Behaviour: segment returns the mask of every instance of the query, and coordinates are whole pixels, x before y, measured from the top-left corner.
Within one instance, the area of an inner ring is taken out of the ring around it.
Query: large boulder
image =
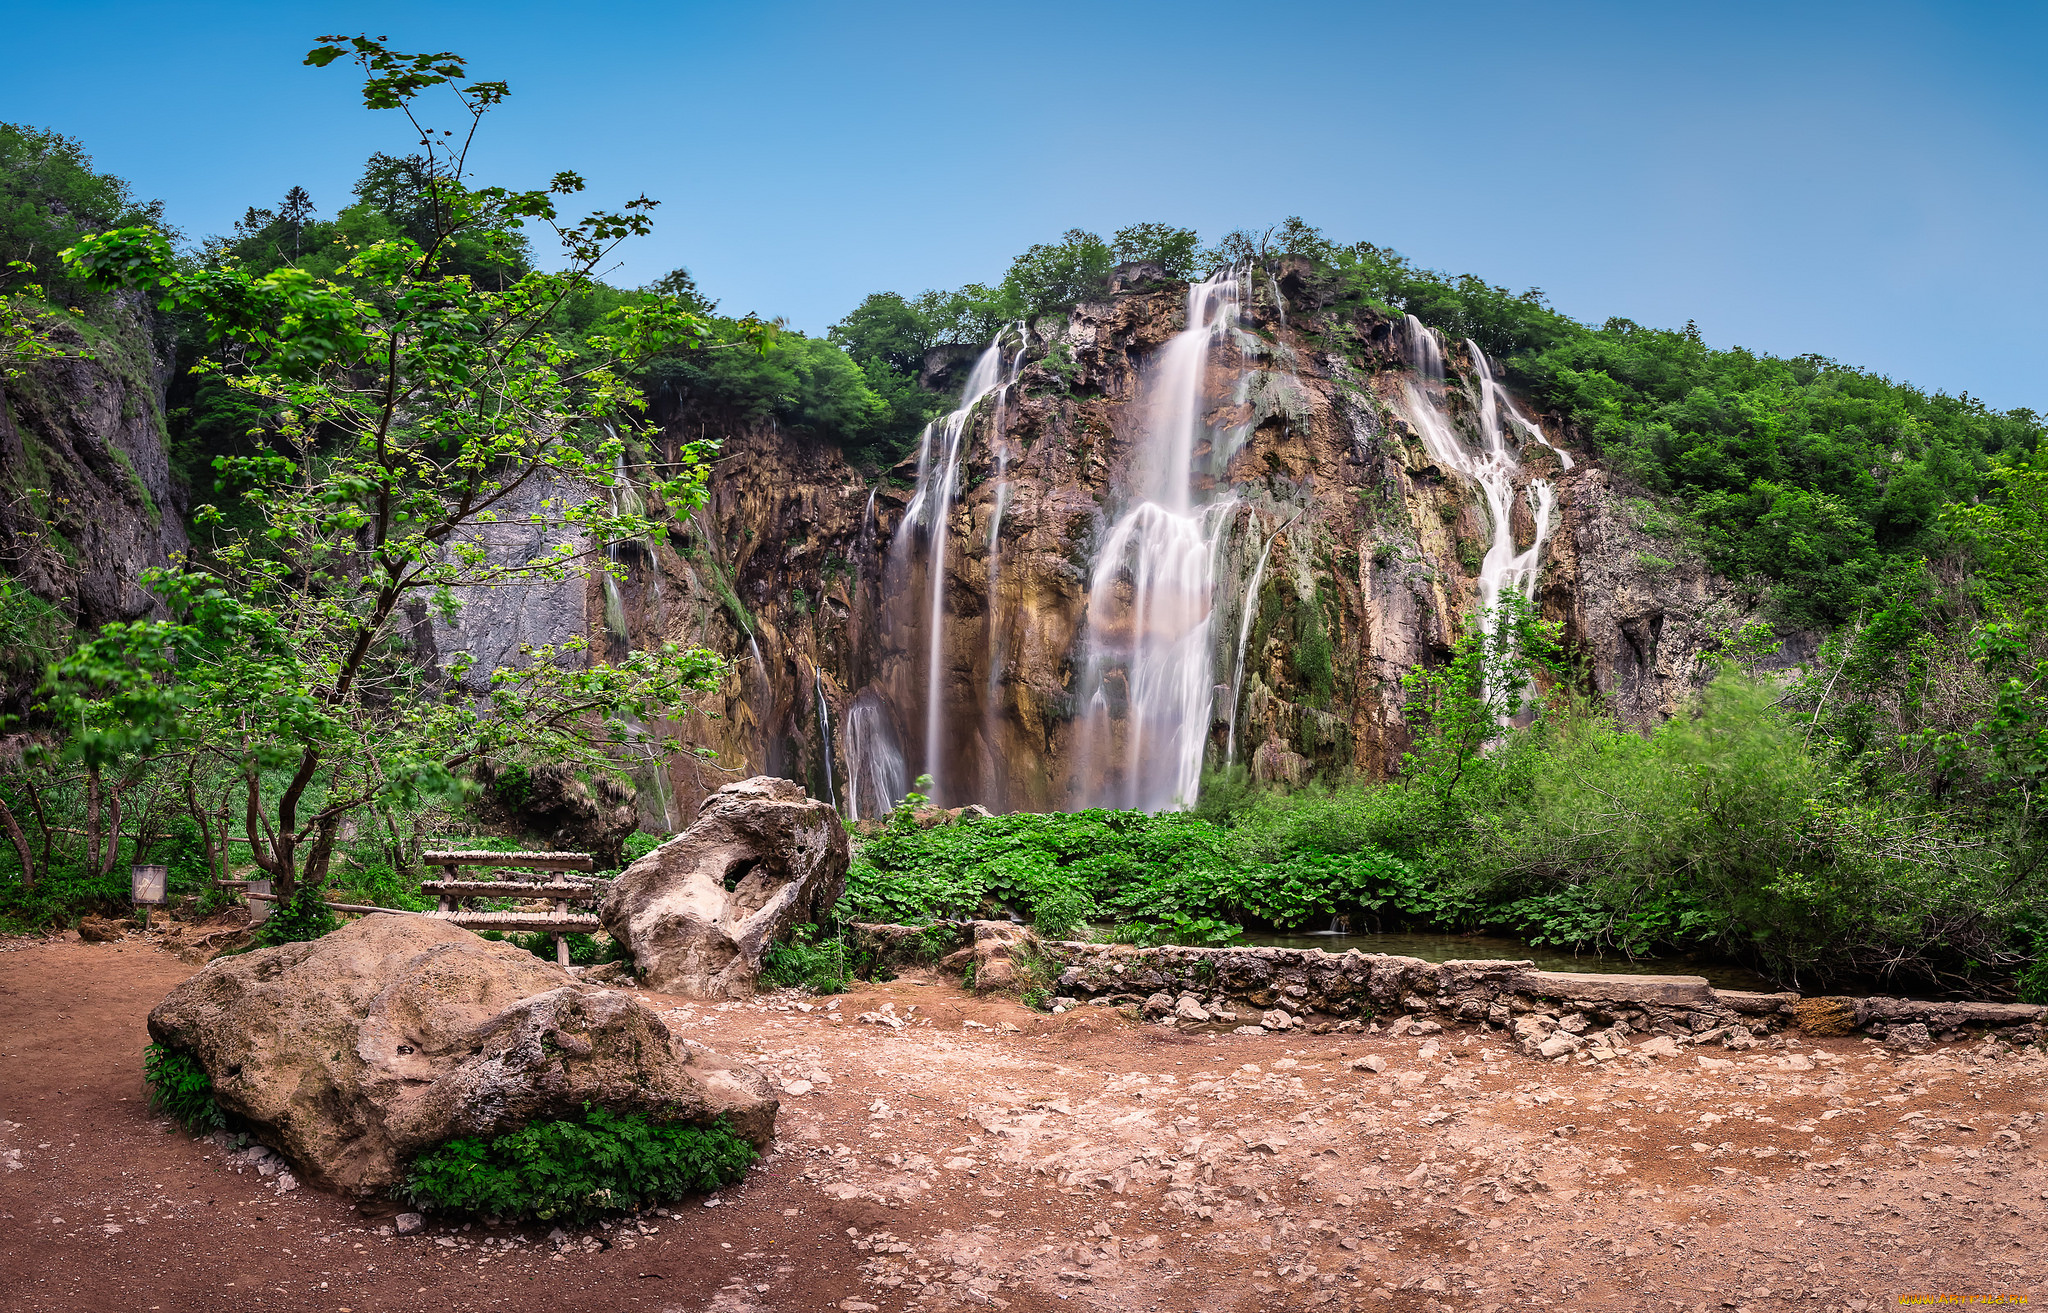
[[[752,992],[768,947],[796,925],[822,917],[842,896],[851,848],[843,825],[830,804],[808,797],[799,785],[784,779],[757,777],[722,787],[706,800],[695,823],[685,832],[633,863],[612,884],[600,908],[601,927],[630,951],[643,983],[651,989],[703,998],[741,997]]]
[[[257,1138],[291,1158],[314,1184],[358,1196],[386,1192],[400,1182],[410,1158],[451,1138],[507,1133],[535,1120],[578,1114],[587,1100],[609,1109],[705,1123],[722,1118],[759,1148],[771,1142],[778,1105],[764,1077],[674,1037],[655,1012],[626,995],[572,982],[561,969],[509,944],[492,943],[447,922],[405,913],[363,917],[322,938],[216,960],[172,991],[148,1018],[154,1039],[191,1052],[210,1075],[217,1102],[250,1125]]]

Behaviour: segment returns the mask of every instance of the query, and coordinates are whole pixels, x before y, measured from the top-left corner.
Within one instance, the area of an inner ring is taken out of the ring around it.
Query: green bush
[[[270,947],[288,943],[314,940],[332,932],[340,923],[325,903],[323,889],[309,885],[301,885],[288,900],[275,904],[273,912],[258,929],[252,940],[253,947]]]
[[[189,1052],[152,1042],[144,1050],[144,1080],[150,1090],[150,1110],[169,1116],[195,1135],[225,1128],[226,1118],[213,1098],[211,1078]]]
[[[452,1140],[414,1160],[401,1192],[423,1210],[581,1223],[608,1213],[628,1211],[719,1188],[742,1178],[757,1156],[753,1147],[722,1122],[706,1128],[634,1114],[618,1114],[588,1103],[580,1119],[542,1121],[490,1139],[471,1137]]]
[[[1040,890],[1032,899],[1031,916],[1034,931],[1042,938],[1050,940],[1071,939],[1093,913],[1093,902],[1086,890],[1072,884],[1056,884]]]
[[[845,989],[852,976],[848,954],[843,940],[837,936],[819,940],[817,927],[808,924],[799,926],[788,941],[773,945],[764,957],[761,982],[777,988],[808,988],[820,994],[836,993]]]
[[[1042,937],[1063,937],[1092,915],[1107,914],[1121,924],[1157,924],[1208,943],[1227,939],[1248,919],[1285,927],[1305,926],[1342,909],[1362,907],[1433,919],[1445,911],[1408,865],[1353,834],[1318,843],[1294,814],[1295,837],[1275,842],[1280,823],[1269,818],[1256,828],[1230,827],[1194,814],[1095,810],[1074,813],[1014,814],[928,830],[894,829],[867,842],[849,874],[845,913],[853,919],[917,923],[941,917],[1031,913]]]

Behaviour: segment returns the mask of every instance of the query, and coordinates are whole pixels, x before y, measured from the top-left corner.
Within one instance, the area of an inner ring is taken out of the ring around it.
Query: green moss
[[[110,444],[109,449],[114,458],[126,473],[132,489],[140,501],[154,526],[161,524],[161,513],[127,452],[117,445]]]

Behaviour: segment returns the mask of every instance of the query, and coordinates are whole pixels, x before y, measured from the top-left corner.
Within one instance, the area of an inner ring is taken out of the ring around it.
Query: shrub
[[[1071,884],[1056,884],[1041,891],[1032,899],[1032,919],[1034,932],[1045,940],[1069,940],[1093,912],[1093,902],[1085,890]]]
[[[722,1122],[706,1127],[651,1119],[641,1114],[618,1114],[588,1103],[580,1120],[546,1120],[492,1138],[468,1137],[452,1140],[416,1158],[401,1189],[408,1201],[425,1210],[583,1223],[608,1212],[626,1212],[696,1192],[715,1190],[742,1177],[758,1155],[752,1146]]]
[[[144,1081],[150,1089],[150,1110],[169,1116],[195,1135],[225,1128],[225,1116],[213,1098],[211,1078],[189,1052],[153,1042],[144,1049]]]
[[[764,957],[761,981],[775,987],[809,988],[820,994],[838,993],[844,989],[852,976],[848,954],[842,938],[834,937],[819,941],[817,926],[802,925],[789,940],[772,946]]]
[[[252,947],[268,947],[317,939],[337,928],[339,923],[323,900],[321,886],[305,882],[295,890],[290,901],[277,904],[272,914],[257,931],[252,942]]]
[[[608,937],[600,941],[596,936],[580,932],[570,932],[565,935],[572,964],[580,966],[630,960],[630,953],[617,941]],[[538,957],[551,962],[556,960],[557,954],[552,933],[543,930],[520,934],[508,934],[502,931],[486,930],[478,933],[483,939],[511,943]]]

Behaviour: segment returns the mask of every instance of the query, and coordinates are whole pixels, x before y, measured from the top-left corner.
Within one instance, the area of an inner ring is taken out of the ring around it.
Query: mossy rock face
[[[145,569],[164,566],[188,549],[177,486],[166,449],[163,388],[169,361],[153,346],[154,319],[147,311],[117,297],[83,318],[66,317],[55,338],[62,347],[86,354],[41,360],[0,383],[0,536],[10,540],[13,558],[9,571],[29,593],[62,608],[67,620],[85,629],[147,615],[156,604],[139,582]]]

